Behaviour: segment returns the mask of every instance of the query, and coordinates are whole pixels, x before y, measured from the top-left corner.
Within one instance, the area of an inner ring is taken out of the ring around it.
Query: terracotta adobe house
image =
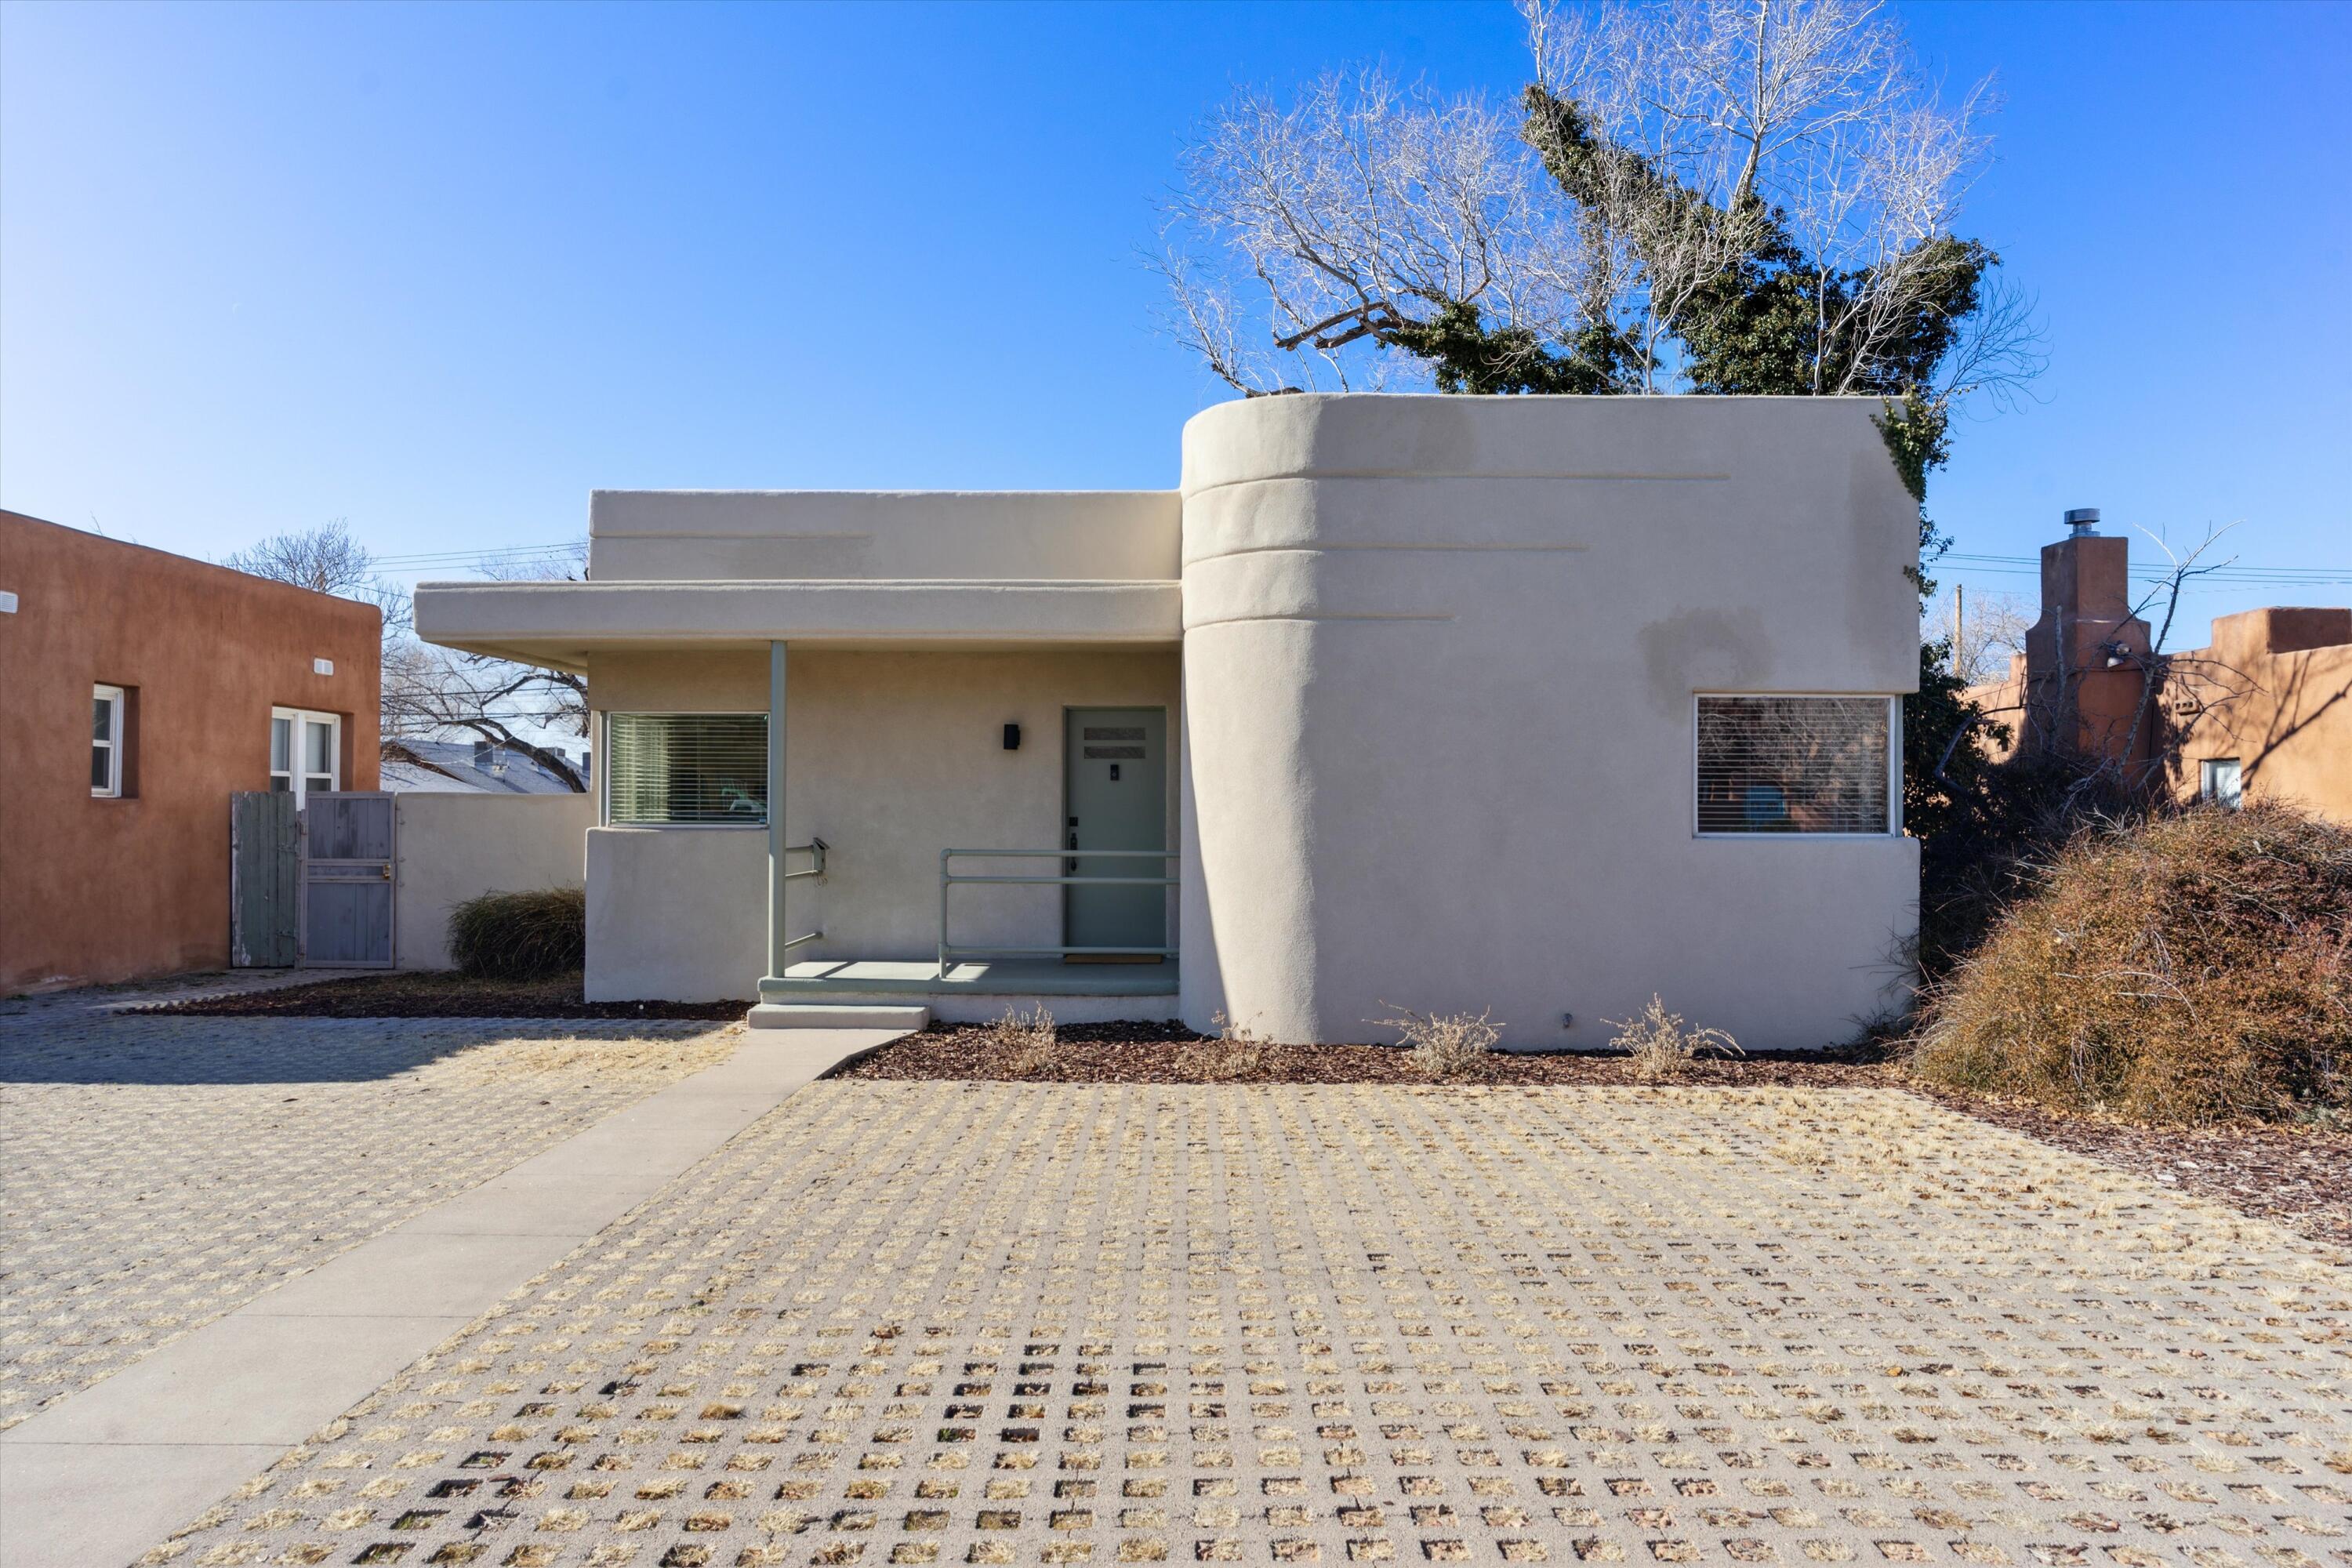
[[[2279,800],[2340,822],[2352,822],[2352,608],[2273,606],[2215,618],[2210,647],[2167,654],[2151,653],[2151,628],[2137,613],[2130,585],[2128,539],[2097,533],[2095,509],[2069,512],[2070,535],[2042,549],[2041,613],[2003,680],[1970,689],[1969,696],[2012,732],[2007,750],[2068,750],[2116,758],[2143,775],[2153,769],[2176,799],[2235,805],[2250,800]]]
[[[373,606],[0,510],[0,994],[227,965],[230,936],[229,795],[235,791],[373,790],[377,784],[381,616]]]
[[[1184,426],[1176,489],[1027,493],[601,491],[592,496],[587,581],[420,584],[416,627],[438,644],[584,674],[594,730],[596,819],[583,828],[589,997],[756,1000],[753,1025],[913,1026],[1046,1001],[1059,1020],[1171,1017],[1292,1041],[1369,1040],[1392,1010],[1491,1012],[1513,1047],[1597,1046],[1653,994],[1755,1047],[1828,1045],[1897,999],[1918,894],[1916,843],[1901,830],[1900,699],[1917,680],[1916,513],[1874,426],[1875,398],[1303,395],[1223,403]]]

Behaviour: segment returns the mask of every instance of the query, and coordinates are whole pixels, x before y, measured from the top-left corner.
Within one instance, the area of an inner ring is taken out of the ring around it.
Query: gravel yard
[[[156,1551],[149,1562],[644,1565],[1204,1562],[1977,1563],[2063,1568],[2346,1568],[2352,1552],[2352,1258],[1906,1093],[1877,1089],[893,1082],[819,1081]]]
[[[733,1031],[707,1025],[434,1023],[164,1017],[58,1005],[0,1021],[0,1430],[440,1200],[469,1188],[733,1049]]]

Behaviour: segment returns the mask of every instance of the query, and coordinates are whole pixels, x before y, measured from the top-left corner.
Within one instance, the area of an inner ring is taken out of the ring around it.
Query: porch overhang
[[[845,580],[679,582],[420,583],[413,603],[418,637],[435,644],[545,667],[582,671],[593,653],[661,647],[763,648],[772,641],[869,648],[1013,648],[1076,644],[1102,647],[1174,646],[1182,637],[1181,585],[1176,581]]]

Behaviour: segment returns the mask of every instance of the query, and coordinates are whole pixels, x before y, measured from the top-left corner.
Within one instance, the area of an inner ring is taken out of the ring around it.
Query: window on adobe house
[[[1881,696],[1700,695],[1696,700],[1696,831],[1701,835],[1890,835],[1899,831],[1898,700]]]
[[[114,798],[123,795],[127,749],[127,693],[122,687],[94,684],[93,690],[90,762],[90,791],[94,797]]]
[[[2242,804],[2242,776],[2240,758],[2207,759],[2200,763],[2200,799],[2231,810],[2239,809]]]
[[[269,746],[270,788],[273,792],[295,794],[299,806],[311,792],[332,792],[340,788],[340,715],[273,707],[271,711]]]

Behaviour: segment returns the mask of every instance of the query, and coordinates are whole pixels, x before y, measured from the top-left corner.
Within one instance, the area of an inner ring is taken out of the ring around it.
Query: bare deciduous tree
[[[2023,651],[2025,632],[2034,617],[2032,608],[2010,594],[1970,594],[1957,588],[1943,596],[1929,623],[1942,626],[1941,637],[1950,644],[1949,666],[1954,675],[1968,685],[1982,685],[2006,677],[2011,655]]]
[[[424,644],[413,636],[409,595],[380,574],[373,556],[340,519],[318,528],[276,536],[226,559],[223,564],[260,576],[377,605],[383,614],[381,672],[380,738],[386,754],[410,755],[404,742],[466,734],[523,754],[577,792],[587,788],[581,767],[562,751],[532,738],[551,732],[587,736],[589,723],[583,677]],[[586,573],[586,543],[582,541],[555,551],[485,557],[476,567],[482,575],[505,581],[583,580]]]
[[[1572,11],[1523,0],[1535,76],[1521,112],[1399,87],[1378,72],[1318,79],[1287,110],[1254,92],[1229,103],[1184,156],[1182,188],[1166,206],[1173,325],[1220,377],[1249,392],[1359,384],[1433,372],[1440,386],[1473,390],[1924,392],[1939,401],[2017,386],[2039,366],[2030,303],[1999,283],[1991,252],[1951,234],[1960,202],[1983,163],[1985,85],[1946,105],[1915,68],[1899,30],[1873,0],[1686,0]],[[1767,352],[1725,323],[1761,300],[1776,314]]]
[[[585,791],[586,781],[580,768],[563,751],[532,738],[551,732],[587,736],[588,714],[585,678],[574,673],[446,649],[404,637],[388,641],[384,649],[382,734],[387,748],[410,741],[470,735],[522,754],[575,791]],[[580,580],[585,577],[586,544],[582,542],[562,551],[520,557],[488,557],[477,564],[480,574],[502,581]]]
[[[1244,93],[1218,111],[1182,158],[1183,187],[1167,205],[1166,251],[1159,262],[1174,298],[1174,326],[1218,376],[1248,392],[1294,390],[1300,385],[1376,386],[1399,367],[1398,339],[1437,331],[1467,308],[1487,321],[1540,337],[1579,318],[1576,292],[1582,267],[1573,213],[1546,196],[1544,174],[1517,132],[1516,118],[1476,98],[1443,99],[1370,69],[1319,77],[1286,109],[1262,93]]]
[[[315,591],[375,605],[383,614],[387,638],[406,628],[409,621],[408,595],[381,575],[372,552],[352,534],[346,520],[337,519],[313,528],[276,535],[223,559],[219,563],[240,572]]]

